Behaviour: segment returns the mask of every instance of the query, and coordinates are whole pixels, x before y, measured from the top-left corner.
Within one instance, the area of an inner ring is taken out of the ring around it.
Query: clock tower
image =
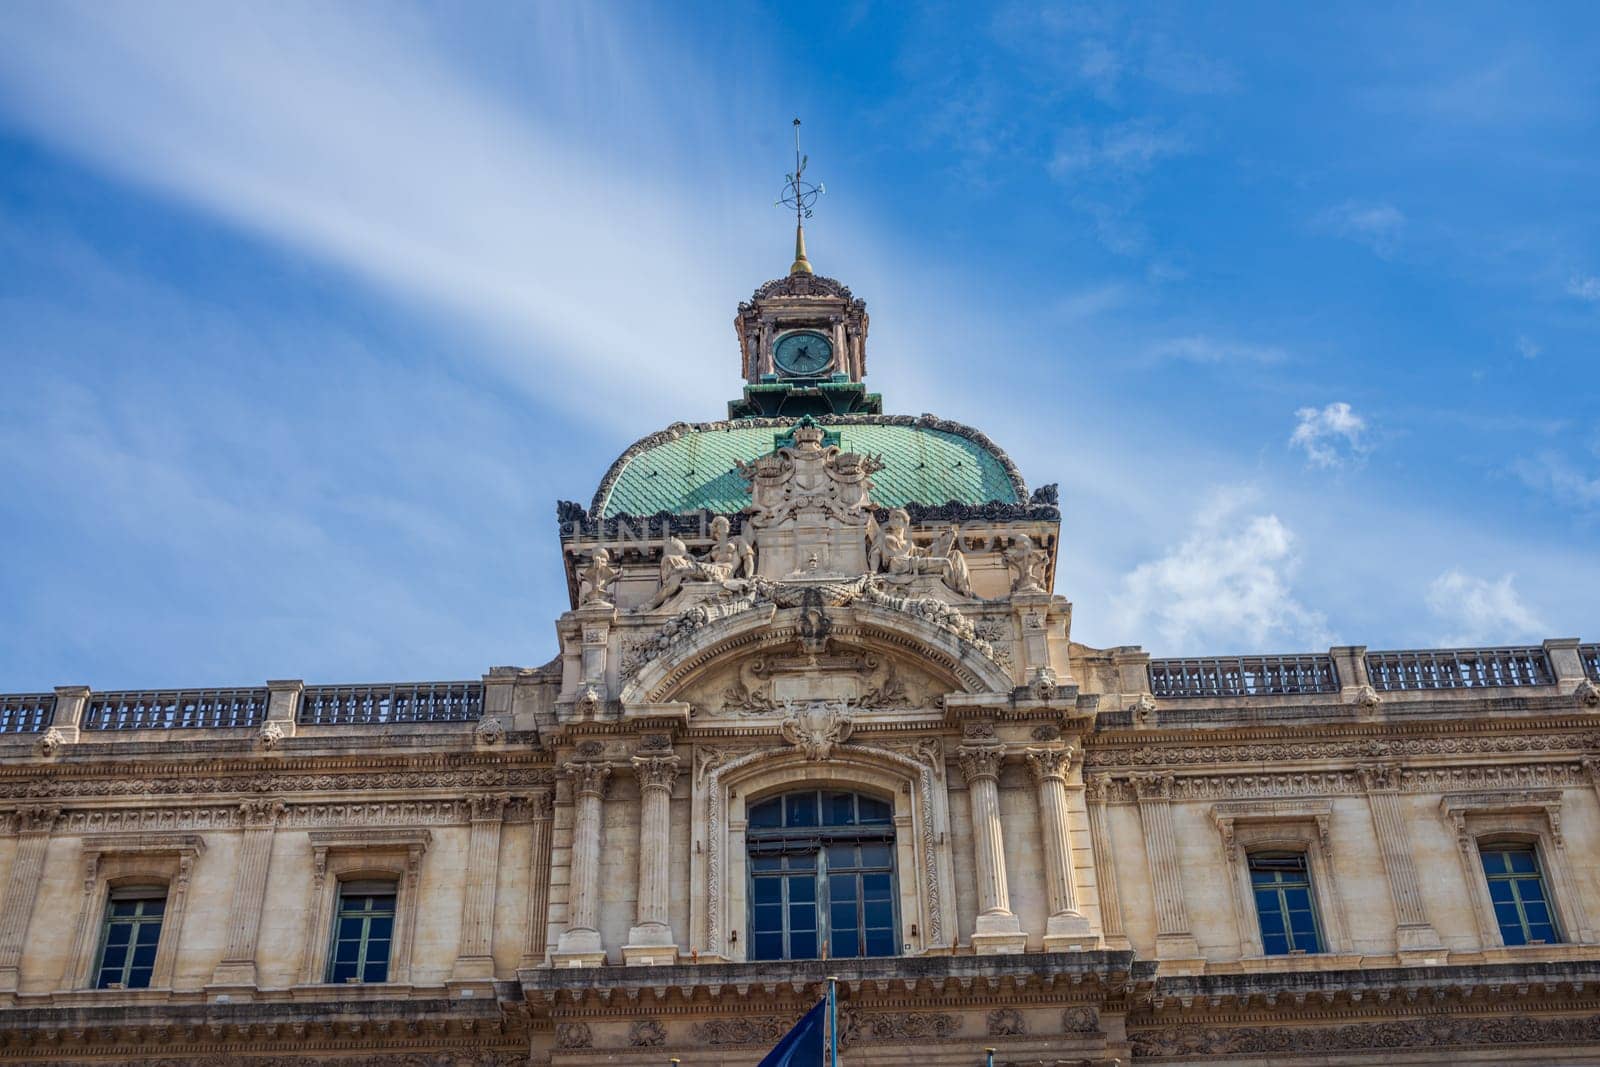
[[[795,124],[795,170],[789,174],[778,204],[795,209],[795,258],[786,277],[766,283],[740,306],[735,321],[746,385],[742,399],[729,402],[729,418],[882,413],[881,396],[868,393],[863,383],[868,319],[864,304],[839,282],[815,274],[805,252],[804,222],[825,187],[805,180],[807,159],[800,151],[798,117]]]

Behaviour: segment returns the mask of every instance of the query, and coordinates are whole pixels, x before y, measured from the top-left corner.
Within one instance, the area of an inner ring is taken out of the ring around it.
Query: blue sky
[[[733,308],[789,262],[790,223],[773,207],[799,113],[815,175],[829,186],[808,236],[817,268],[850,284],[872,309],[869,381],[895,412],[931,411],[987,429],[1034,484],[1061,482],[1064,519],[1058,590],[1075,601],[1075,638],[1094,645],[1142,644],[1158,655],[1520,642],[1600,632],[1600,389],[1600,17],[1590,5],[953,5],[85,4],[16,0],[0,13],[0,690],[122,688],[474,677],[492,665],[545,663],[564,598],[552,509],[556,498],[586,499],[616,452],[673,420],[717,418],[738,387]]]

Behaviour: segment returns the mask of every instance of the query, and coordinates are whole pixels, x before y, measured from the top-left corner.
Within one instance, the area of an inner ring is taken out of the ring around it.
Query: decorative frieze
[[[1456,1047],[1479,1048],[1506,1045],[1541,1045],[1575,1047],[1600,1040],[1600,1016],[1554,1018],[1524,1015],[1473,1017],[1451,1014],[1418,1019],[1322,1026],[1253,1026],[1224,1029],[1209,1023],[1128,1032],[1135,1058],[1188,1058],[1198,1055],[1238,1056],[1355,1051],[1392,1052],[1401,1050]]]
[[[1334,740],[1299,739],[1268,743],[1164,744],[1101,744],[1085,749],[1085,764],[1097,768],[1125,768],[1228,763],[1281,763],[1290,761],[1345,760],[1484,754],[1509,754],[1543,752],[1585,752],[1600,748],[1600,730],[1574,730],[1545,734],[1529,734],[1525,729],[1513,733],[1498,723],[1467,727],[1471,732],[1445,734],[1440,732],[1418,737],[1377,737],[1355,736]]]

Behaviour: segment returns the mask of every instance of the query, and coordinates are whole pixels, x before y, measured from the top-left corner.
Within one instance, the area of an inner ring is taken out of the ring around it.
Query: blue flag
[[[786,1034],[757,1067],[824,1067],[824,1033],[827,1002],[825,998],[815,1006]]]

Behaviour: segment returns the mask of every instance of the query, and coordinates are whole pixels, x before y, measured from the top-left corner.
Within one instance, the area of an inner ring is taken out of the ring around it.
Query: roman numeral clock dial
[[[830,366],[833,355],[832,344],[823,334],[810,331],[799,331],[786,334],[778,339],[773,350],[774,363],[782,373],[799,376],[818,375]]]

